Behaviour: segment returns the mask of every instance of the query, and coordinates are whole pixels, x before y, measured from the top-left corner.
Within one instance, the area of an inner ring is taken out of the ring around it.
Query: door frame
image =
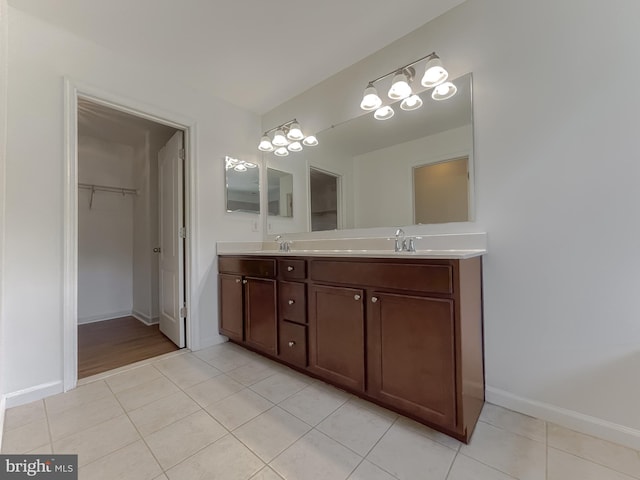
[[[77,367],[78,346],[77,342],[78,290],[78,195],[77,190],[78,176],[77,111],[79,98],[83,98],[102,105],[184,131],[185,158],[184,163],[184,217],[187,234],[184,256],[185,280],[185,300],[187,307],[187,315],[185,321],[186,334],[185,336],[186,348],[198,349],[200,336],[196,302],[193,296],[192,286],[196,284],[196,241],[197,237],[196,164],[196,144],[197,124],[194,120],[130,98],[126,98],[64,77],[64,114],[65,172],[64,177],[63,262],[63,388],[65,392],[76,387],[78,378]]]

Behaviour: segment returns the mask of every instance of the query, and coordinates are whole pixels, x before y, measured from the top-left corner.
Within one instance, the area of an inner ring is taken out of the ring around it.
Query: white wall
[[[472,154],[472,147],[469,143],[472,138],[471,126],[461,127],[353,157],[354,173],[354,224],[356,228],[375,226],[412,225],[413,221],[413,167]]]
[[[196,125],[195,163],[191,165],[195,179],[195,224],[191,225],[192,263],[190,317],[199,334],[193,349],[223,340],[217,335],[217,270],[215,260],[215,241],[236,239],[261,240],[261,232],[251,232],[252,220],[244,216],[226,214],[224,210],[224,174],[223,160],[225,155],[257,160],[255,140],[260,134],[259,120],[256,115],[242,110],[214,97],[212,92],[201,92],[183,88],[180,77],[170,66],[157,66],[127,60],[12,8],[9,12],[9,69],[7,175],[6,253],[5,270],[5,318],[12,319],[5,325],[6,347],[4,362],[5,391],[15,393],[31,389],[51,392],[61,389],[63,372],[62,315],[63,270],[64,128],[63,76],[67,75],[76,81],[149,107],[153,111],[192,120]]]
[[[98,191],[94,193],[91,209],[89,205],[91,191],[79,188],[78,197],[78,324],[130,315],[133,308],[134,220],[134,196]],[[114,143],[86,136],[78,136],[78,183],[126,188],[135,188],[134,173],[136,160],[134,148],[128,145]]]
[[[640,1],[613,0],[605,5],[594,0],[516,2],[509,0],[471,0],[262,117],[264,125],[274,125],[293,117],[314,132],[359,114],[359,101],[368,80],[436,50],[454,77],[473,71],[474,83],[476,223],[463,227],[488,231],[490,253],[484,257],[485,365],[489,400],[640,447],[640,381],[640,326],[637,301],[640,282],[640,223],[638,219],[640,164],[637,152],[640,66],[635,60],[640,42]],[[442,231],[442,226],[423,231]]]

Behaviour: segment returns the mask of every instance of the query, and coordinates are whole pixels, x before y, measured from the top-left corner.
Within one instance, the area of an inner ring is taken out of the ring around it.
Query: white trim
[[[132,310],[125,310],[127,311],[122,311],[106,313],[97,315],[93,315],[85,317],[78,317],[78,325],[88,324],[93,323],[115,319],[129,316],[133,316]]]
[[[0,395],[0,451],[2,451],[2,446],[4,427],[5,416],[6,406],[6,398],[4,395]]]
[[[55,381],[38,385],[14,392],[6,394],[6,408],[10,408],[18,406],[42,399],[49,396],[63,392],[63,382],[59,381]]]
[[[183,130],[185,134],[185,184],[186,192],[185,207],[189,217],[185,219],[188,235],[185,256],[185,266],[187,270],[185,285],[188,310],[186,343],[188,348],[199,349],[199,331],[197,309],[192,286],[197,284],[197,213],[196,190],[197,166],[196,156],[197,125],[194,120],[133,99],[119,96],[65,77],[64,81],[65,137],[64,222],[63,293],[63,386],[65,392],[77,386],[77,197],[77,106],[78,98],[85,98],[102,105],[159,123]]]
[[[593,436],[626,446],[636,450],[640,450],[640,431],[629,427],[560,407],[550,404],[518,396],[497,388],[486,386],[486,401],[521,413],[545,420],[582,433]]]
[[[136,311],[132,311],[130,315],[132,316],[142,323],[148,326],[154,325],[159,323],[159,317],[154,317],[152,318],[147,315],[141,313]]]

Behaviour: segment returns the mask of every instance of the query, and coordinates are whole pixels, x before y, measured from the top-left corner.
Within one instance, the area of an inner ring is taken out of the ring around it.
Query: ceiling
[[[8,0],[12,6],[120,54],[156,67],[170,64],[174,70],[185,73],[183,79],[187,85],[202,92],[207,92],[245,109],[262,114],[371,54],[459,4],[464,0],[396,0],[392,1],[342,0],[171,0]]]

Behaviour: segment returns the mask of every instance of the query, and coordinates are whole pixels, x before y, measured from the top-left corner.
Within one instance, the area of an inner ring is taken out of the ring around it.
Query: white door
[[[174,135],[160,151],[158,155],[159,197],[159,232],[160,244],[159,267],[159,294],[160,330],[180,348],[185,347],[185,322],[181,309],[185,306],[184,283],[184,239],[180,232],[184,226],[184,201],[183,192],[184,160],[180,157],[183,146],[183,131],[178,131]]]

